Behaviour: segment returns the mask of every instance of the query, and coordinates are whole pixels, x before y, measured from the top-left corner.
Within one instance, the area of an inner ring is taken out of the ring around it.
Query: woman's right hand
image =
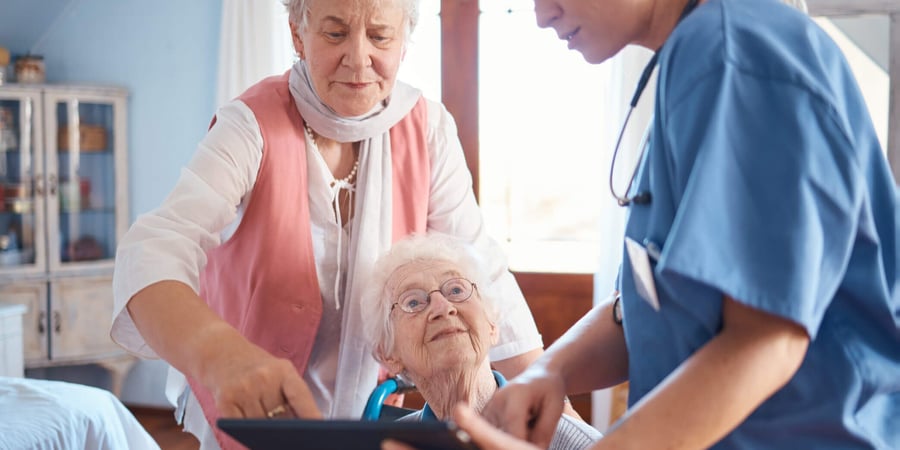
[[[317,408],[309,388],[290,361],[277,358],[246,341],[241,352],[230,351],[216,358],[209,367],[207,373],[201,378],[214,397],[220,416],[224,418],[258,418],[295,417],[307,419],[321,419],[321,414]]]
[[[564,407],[564,400],[566,392],[563,376],[539,366],[532,366],[495,393],[482,412],[482,416],[490,423],[516,438],[530,442],[542,448],[548,448],[551,442]]]
[[[264,418],[274,411],[285,410],[286,415],[304,418],[321,418],[310,390],[289,360],[277,358],[251,342],[212,311],[190,286],[178,281],[166,280],[147,286],[132,297],[127,306],[135,325],[151,348],[178,370],[202,383],[212,394],[221,417],[242,418]]]

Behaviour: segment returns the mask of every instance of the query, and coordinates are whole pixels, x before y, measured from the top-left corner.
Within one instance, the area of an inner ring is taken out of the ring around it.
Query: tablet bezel
[[[305,448],[323,450],[368,450],[379,449],[382,441],[389,438],[408,444],[420,450],[478,450],[469,435],[452,423],[437,421],[392,421],[321,420],[283,419],[219,419],[217,423],[219,428],[252,450],[275,450]]]

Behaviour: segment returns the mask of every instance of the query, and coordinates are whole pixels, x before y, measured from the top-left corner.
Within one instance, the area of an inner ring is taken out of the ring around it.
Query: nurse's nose
[[[546,28],[551,26],[555,21],[561,17],[562,11],[559,5],[555,1],[549,0],[535,0],[535,12],[537,24],[540,28]]]

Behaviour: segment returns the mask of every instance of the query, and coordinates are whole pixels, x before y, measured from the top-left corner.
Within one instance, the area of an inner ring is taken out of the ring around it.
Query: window
[[[587,64],[579,52],[568,50],[553,30],[537,28],[531,0],[493,0],[481,3],[479,55],[479,126],[480,200],[491,236],[507,245],[511,268],[516,271],[590,273],[597,271],[601,251],[605,248],[618,254],[619,239],[601,231],[601,219],[616,220],[608,190],[608,172],[614,134],[618,129],[627,99],[611,87],[622,67],[612,60],[600,65]],[[622,172],[630,171],[628,154],[634,150],[623,145]],[[642,128],[637,120],[629,128]]]
[[[419,21],[409,40],[406,53],[398,74],[398,79],[422,90],[425,97],[435,101],[441,101],[441,39],[440,0],[421,0],[419,4]]]

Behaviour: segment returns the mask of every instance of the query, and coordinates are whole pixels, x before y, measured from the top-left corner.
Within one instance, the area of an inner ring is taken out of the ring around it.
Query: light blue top
[[[723,293],[745,304],[803,325],[813,341],[797,375],[714,448],[819,449],[900,448],[900,294],[897,287],[898,257],[898,193],[855,80],[837,46],[809,17],[774,0],[711,0],[698,8],[676,28],[661,52],[651,145],[642,163],[634,191],[651,191],[651,204],[630,206],[626,235],[648,248],[661,310],[657,312],[637,294],[627,252],[620,273],[625,333],[630,356],[630,404],[634,404],[718,333],[722,325]]]

